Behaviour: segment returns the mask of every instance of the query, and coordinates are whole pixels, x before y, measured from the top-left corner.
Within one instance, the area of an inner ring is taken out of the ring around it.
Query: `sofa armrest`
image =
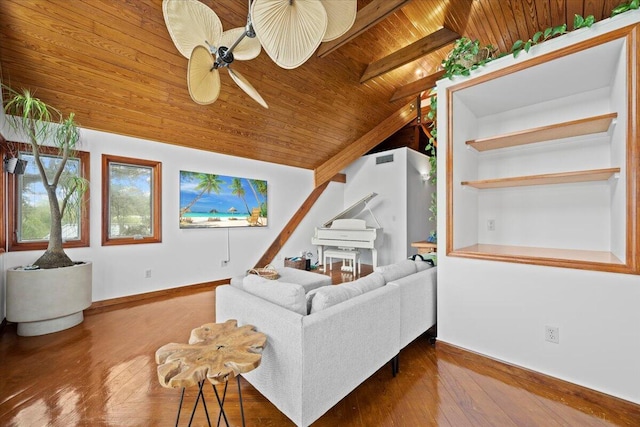
[[[401,296],[400,321],[400,348],[403,348],[423,333],[436,324],[436,305],[437,267],[433,267],[388,283],[397,285],[400,289]]]
[[[267,342],[263,351],[261,365],[256,369],[243,375],[253,386],[287,416],[291,417],[301,405],[302,393],[302,315],[286,309],[242,290],[229,285],[221,285],[216,288],[216,322],[223,322],[229,319],[236,319],[239,325],[250,324],[267,336]]]
[[[398,314],[400,310],[400,291],[396,285],[387,285],[307,316],[303,318],[303,415],[298,425],[309,425],[393,358],[399,351],[400,318]]]

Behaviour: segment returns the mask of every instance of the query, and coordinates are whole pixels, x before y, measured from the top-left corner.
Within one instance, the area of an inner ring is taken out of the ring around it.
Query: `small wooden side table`
[[[437,245],[436,243],[432,243],[425,241],[419,241],[417,242],[413,242],[412,241],[411,246],[417,248],[418,254],[426,254],[430,253],[438,251],[437,250]]]
[[[245,423],[239,374],[249,372],[260,365],[262,350],[266,344],[266,336],[256,331],[255,327],[251,325],[237,326],[237,320],[228,320],[224,323],[208,323],[192,330],[188,344],[170,343],[159,348],[155,355],[158,378],[161,385],[168,388],[182,388],[182,392],[176,420],[176,427],[178,423],[186,387],[198,385],[199,389],[189,423],[190,426],[199,401],[201,398],[209,426],[211,426],[203,391],[203,386],[205,379],[211,383],[219,405],[218,424],[223,416],[227,427],[229,424],[223,408],[229,379],[237,378],[239,398],[243,427]],[[224,384],[224,390],[221,399],[216,388],[216,384]]]

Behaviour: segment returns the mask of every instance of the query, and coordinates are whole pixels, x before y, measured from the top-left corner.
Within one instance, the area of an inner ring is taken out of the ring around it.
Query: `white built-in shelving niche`
[[[637,61],[632,46],[636,32],[629,28],[603,34],[495,71],[482,74],[447,87],[449,128],[447,162],[450,167],[447,177],[447,255],[609,271],[635,272],[635,240],[629,235],[636,230],[636,198],[634,180],[639,166],[633,162],[637,133],[636,93]]]

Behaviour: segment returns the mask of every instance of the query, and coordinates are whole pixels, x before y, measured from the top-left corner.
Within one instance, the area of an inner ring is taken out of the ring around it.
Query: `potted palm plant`
[[[20,93],[4,87],[8,94],[4,108],[7,125],[30,145],[34,161],[47,194],[50,218],[50,226],[47,249],[31,266],[10,268],[7,272],[7,320],[18,323],[18,335],[39,335],[65,329],[82,322],[84,309],[91,305],[92,265],[88,262],[74,263],[63,250],[62,222],[65,212],[75,204],[85,202],[84,195],[88,189],[88,181],[81,177],[64,173],[67,162],[73,154],[80,137],[79,130],[72,114],[64,118],[61,113],[34,96],[27,89]],[[53,167],[46,168],[42,158],[43,150],[57,148],[57,161]]]

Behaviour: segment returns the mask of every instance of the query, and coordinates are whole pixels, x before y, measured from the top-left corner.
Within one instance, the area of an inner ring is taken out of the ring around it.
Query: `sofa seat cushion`
[[[384,276],[385,284],[417,272],[417,267],[415,261],[408,259],[406,259],[396,263],[384,266],[375,267],[374,271],[380,273]]]
[[[248,275],[243,281],[242,287],[244,291],[254,295],[287,309],[303,315],[307,315],[307,306],[304,288],[300,285],[296,284],[270,280],[254,275]]]

